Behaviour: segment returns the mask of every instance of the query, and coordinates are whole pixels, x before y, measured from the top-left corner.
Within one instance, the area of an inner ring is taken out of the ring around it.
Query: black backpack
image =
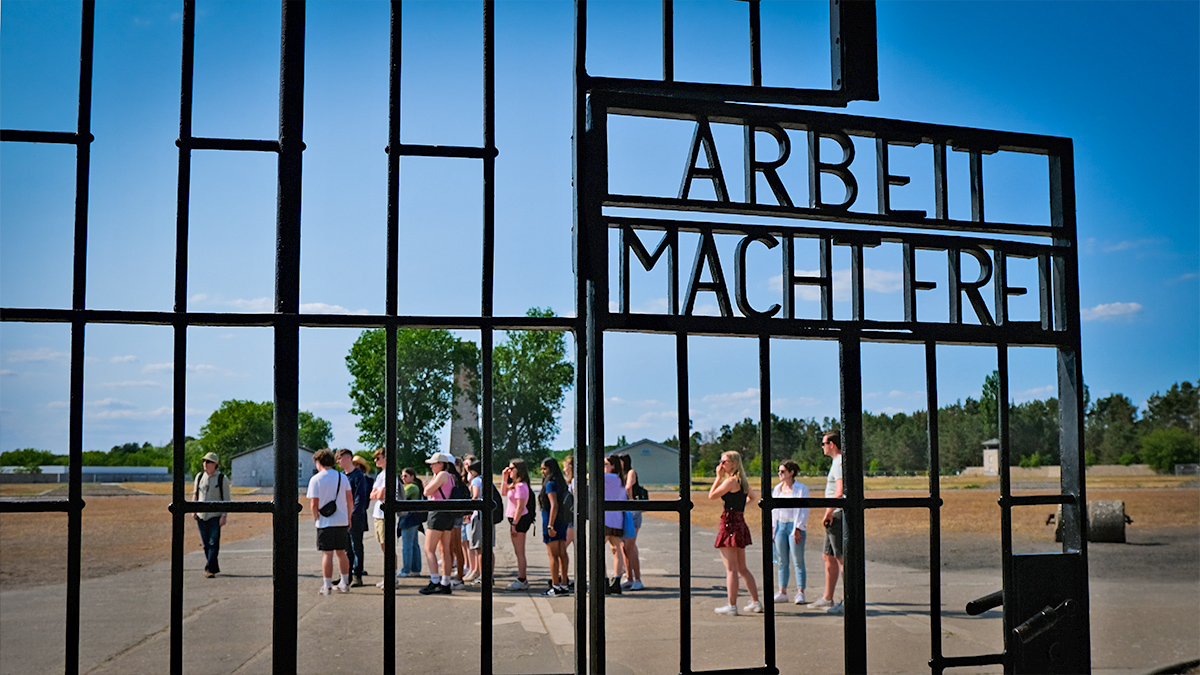
[[[504,507],[503,498],[493,482],[489,480],[484,481],[491,489],[491,512],[493,524],[504,521]]]

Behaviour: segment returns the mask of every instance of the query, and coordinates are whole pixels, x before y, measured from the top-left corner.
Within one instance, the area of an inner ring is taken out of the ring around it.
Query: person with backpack
[[[221,529],[227,522],[227,514],[223,512],[196,512],[193,516],[198,525],[206,559],[204,570],[204,578],[212,578],[220,573],[219,560],[220,537]],[[229,483],[218,469],[219,465],[219,458],[214,452],[208,452],[202,457],[203,471],[196,474],[194,484],[193,501],[231,501]]]
[[[473,585],[482,581],[482,557],[483,529],[485,525],[483,511],[474,511],[468,518],[466,524],[466,541],[468,548],[468,563],[470,570],[463,578],[464,582]],[[502,503],[494,485],[489,481],[488,489],[485,493],[484,480],[481,474],[482,464],[478,458],[468,457],[464,464],[468,479],[468,483],[472,499],[485,499],[492,510],[492,527],[503,518]],[[494,512],[496,506],[500,507],[499,513]],[[493,548],[496,540],[493,536]],[[494,556],[493,558],[493,574],[494,572]]]
[[[644,517],[641,511],[630,511],[630,515],[633,525],[631,537],[627,531],[621,540],[627,567],[626,581],[622,582],[622,590],[640,590],[644,588],[640,575],[640,554],[637,543],[637,537]],[[621,453],[613,456],[621,461],[619,473],[625,486],[627,499],[643,501],[648,499],[648,491],[639,483],[636,471],[632,467],[631,457],[626,453]]]
[[[503,471],[501,493],[506,498],[505,515],[510,524],[510,533],[518,565],[518,578],[505,589],[511,591],[529,590],[529,586],[526,575],[527,567],[525,544],[527,534],[535,518],[532,504],[528,465],[524,459],[514,458]]]
[[[568,577],[569,564],[566,539],[569,519],[565,506],[568,490],[567,483],[556,460],[552,457],[544,459],[541,465],[542,489],[539,501],[543,517],[542,537],[548,553],[551,577],[551,587],[541,595],[547,597],[558,597],[569,595],[570,591]]]
[[[427,517],[425,550],[427,562],[430,568],[430,583],[418,592],[423,595],[440,594],[448,595],[452,594],[454,554],[452,547],[451,530],[457,529],[456,514],[448,511],[431,511]],[[454,459],[449,453],[437,452],[426,461],[434,475],[424,487],[424,496],[433,501],[441,501],[451,499],[455,486]],[[437,553],[440,547],[442,556],[441,575],[438,574],[438,566]]]

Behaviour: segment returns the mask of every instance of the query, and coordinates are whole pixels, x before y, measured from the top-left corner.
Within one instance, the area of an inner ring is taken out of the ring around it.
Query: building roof
[[[640,440],[612,450],[604,453],[605,457],[613,454],[622,452],[635,447],[646,445],[652,445],[674,454],[678,455],[680,450],[645,438]]]
[[[253,448],[248,449],[237,453],[231,456],[230,460],[268,448],[273,448],[274,442],[272,441]],[[298,446],[298,449],[313,455],[315,451],[304,446]]]

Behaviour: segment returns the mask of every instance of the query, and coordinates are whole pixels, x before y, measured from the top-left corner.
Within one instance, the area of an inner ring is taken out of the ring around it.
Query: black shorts
[[[524,533],[528,532],[535,519],[533,513],[526,510],[524,516],[515,522],[513,518],[508,518],[508,522],[513,525],[517,532]]]
[[[426,524],[426,528],[430,530],[441,531],[450,531],[461,524],[461,513],[445,512],[430,512]]]
[[[321,551],[334,551],[345,550],[349,543],[348,526],[332,526],[324,528],[318,528],[317,533],[317,549]]]

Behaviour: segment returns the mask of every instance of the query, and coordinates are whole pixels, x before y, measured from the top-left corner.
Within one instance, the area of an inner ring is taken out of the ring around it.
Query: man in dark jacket
[[[363,535],[367,528],[367,510],[370,505],[372,482],[353,462],[354,456],[347,448],[337,451],[336,459],[349,481],[353,498],[353,508],[349,531],[349,541],[346,552],[351,564],[352,587],[363,587],[362,577],[366,574],[364,568],[364,554]]]

